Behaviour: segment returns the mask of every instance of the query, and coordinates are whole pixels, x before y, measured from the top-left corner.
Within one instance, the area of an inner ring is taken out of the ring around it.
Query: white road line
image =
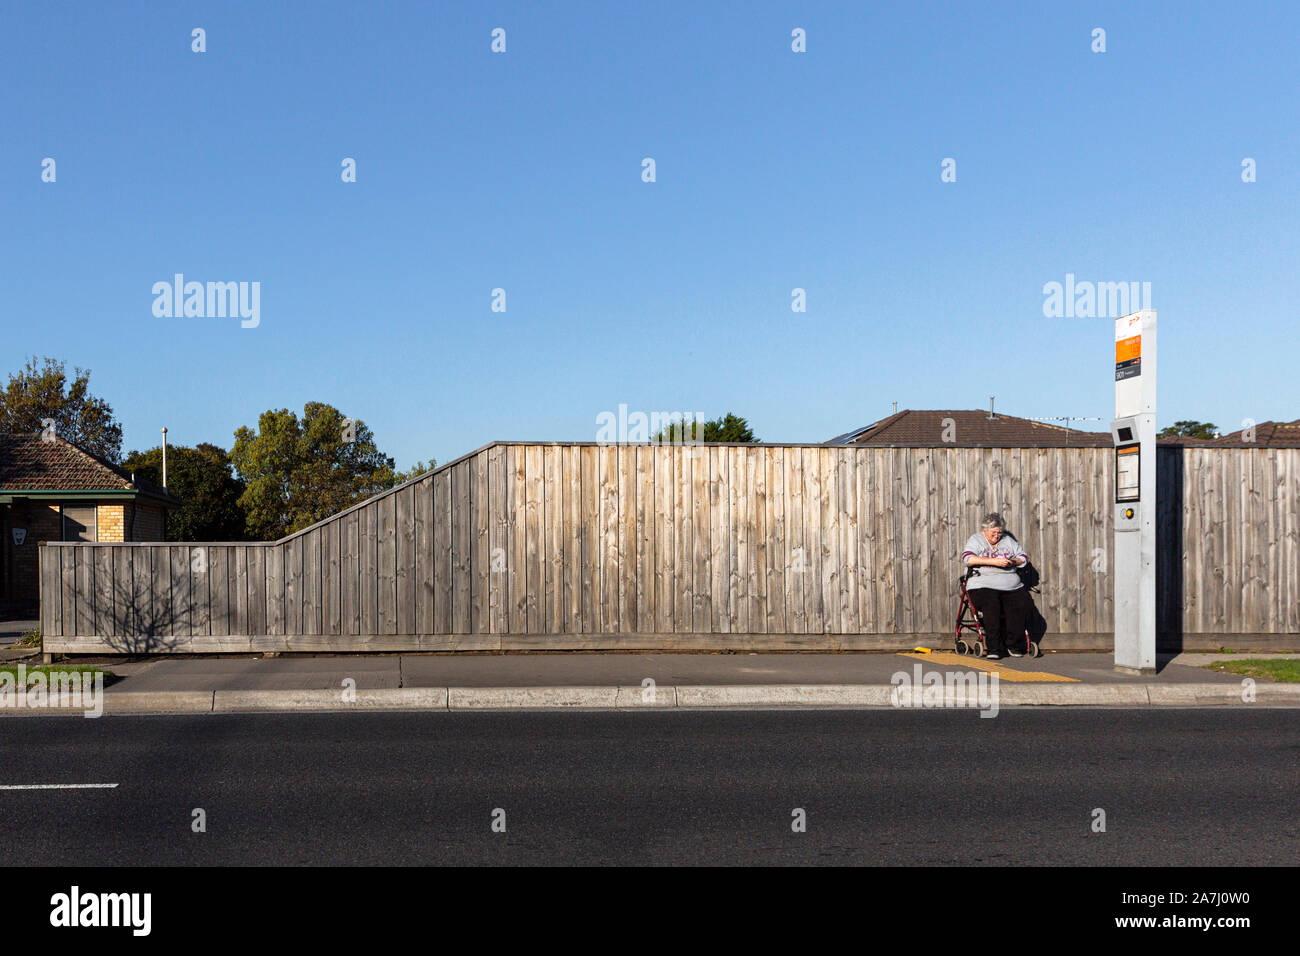
[[[63,789],[96,789],[115,788],[120,786],[116,783],[89,783],[85,784],[42,784],[20,785],[0,785],[0,791],[15,790],[40,790]]]

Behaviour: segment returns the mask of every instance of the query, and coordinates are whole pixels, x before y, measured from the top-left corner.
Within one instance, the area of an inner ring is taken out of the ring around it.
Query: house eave
[[[73,489],[0,489],[0,504],[11,504],[20,499],[30,499],[45,500],[55,499],[116,498],[129,500],[134,499],[143,499],[155,502],[166,507],[177,508],[181,506],[181,502],[170,495],[162,496],[138,489],[110,489],[77,488]]]

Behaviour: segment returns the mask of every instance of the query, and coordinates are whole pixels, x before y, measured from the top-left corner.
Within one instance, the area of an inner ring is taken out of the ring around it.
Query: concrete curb
[[[212,712],[214,692],[210,691],[137,691],[122,691],[104,694],[104,712],[108,714],[129,713],[193,713]]]
[[[639,686],[571,686],[567,687],[449,687],[447,710],[543,709],[660,709],[679,707],[676,688],[656,686],[652,689]]]
[[[1021,683],[999,682],[999,706],[1115,706],[1144,707],[1150,704],[1148,685],[1138,684],[1105,684],[1091,685],[1079,683]]]
[[[342,689],[258,690],[216,690],[212,704],[212,712],[240,712],[273,710],[294,711],[338,710],[446,710],[448,706],[448,688],[380,688],[376,689],[358,689],[350,693],[354,700],[346,700]]]
[[[1249,706],[1243,699],[1243,687],[1239,684],[1180,684],[1176,685],[1148,685],[1150,703],[1155,706],[1219,706],[1230,705]],[[1255,702],[1267,704],[1287,704],[1300,705],[1300,684],[1267,684],[1255,682]]]
[[[868,707],[890,706],[893,687],[889,685],[694,685],[677,687],[677,704],[678,708],[815,706]]]
[[[650,710],[738,708],[791,708],[922,709],[923,688],[916,688],[917,700],[912,706],[897,708],[892,703],[892,685],[716,685],[654,686],[440,687],[357,689],[354,701],[344,701],[341,690],[116,691],[103,694],[106,714],[166,714],[286,711],[411,710],[446,711],[568,710]],[[1243,702],[1241,684],[1051,684],[1000,683],[998,707],[1085,706],[1147,707],[1300,706],[1300,684],[1255,683],[1255,703]],[[82,714],[79,708],[0,708],[0,714]]]

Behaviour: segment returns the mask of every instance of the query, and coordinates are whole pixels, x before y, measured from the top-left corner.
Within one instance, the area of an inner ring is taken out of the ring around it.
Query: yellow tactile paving
[[[1080,682],[1077,679],[1051,673],[1035,671],[1019,671],[984,659],[969,655],[960,655],[954,652],[932,651],[927,653],[904,652],[898,655],[943,665],[968,668],[997,674],[1000,680],[1011,682]]]

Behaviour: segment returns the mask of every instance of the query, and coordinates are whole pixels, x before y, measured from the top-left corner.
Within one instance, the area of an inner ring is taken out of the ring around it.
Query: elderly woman
[[[984,517],[980,530],[967,541],[961,557],[964,564],[971,569],[967,582],[967,590],[981,623],[986,642],[988,659],[995,660],[1007,655],[1019,657],[1028,651],[1025,633],[1030,606],[1026,589],[1017,572],[1029,559],[1015,538],[1006,535],[1002,515],[991,513]]]

